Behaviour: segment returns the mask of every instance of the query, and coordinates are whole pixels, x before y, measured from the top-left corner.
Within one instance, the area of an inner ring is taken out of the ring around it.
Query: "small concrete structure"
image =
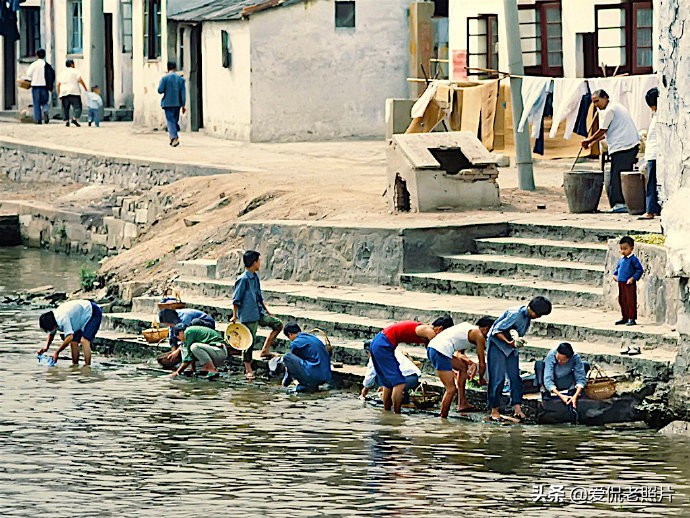
[[[470,132],[427,133],[394,135],[387,150],[388,170],[388,197],[391,208],[396,211],[428,212],[443,209],[469,209],[498,206],[500,202],[499,197],[497,158],[491,155],[477,138]]]

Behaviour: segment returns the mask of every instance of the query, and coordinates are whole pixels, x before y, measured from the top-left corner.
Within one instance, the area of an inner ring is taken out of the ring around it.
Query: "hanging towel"
[[[575,122],[575,127],[574,132],[579,135],[584,137],[588,137],[588,132],[587,119],[592,102],[591,101],[591,93],[588,83],[585,86],[586,93],[582,97],[579,108],[576,121]]]
[[[553,139],[557,134],[560,123],[565,121],[565,138],[568,139],[572,136],[575,126],[583,96],[588,95],[587,85],[584,79],[576,78],[554,78],[553,95],[553,101],[554,113],[549,137]]]
[[[536,77],[524,77],[522,80],[522,86],[521,90],[523,102],[523,113],[518,127],[518,131],[523,132],[528,121],[532,128],[531,137],[538,138],[540,130],[540,125],[546,101],[546,96],[550,89],[552,82],[552,78]]]
[[[484,84],[480,87],[482,100],[481,107],[481,141],[488,150],[492,150],[494,146],[494,125],[497,108],[499,81],[495,80]]]
[[[553,117],[553,94],[547,94],[545,105],[540,124],[538,137],[536,138],[534,146],[533,151],[536,154],[544,155],[545,140],[544,121],[546,117]]]
[[[478,136],[482,109],[483,89],[480,85],[475,87],[465,88],[463,90],[462,112],[461,119],[461,131],[470,131],[473,135]]]

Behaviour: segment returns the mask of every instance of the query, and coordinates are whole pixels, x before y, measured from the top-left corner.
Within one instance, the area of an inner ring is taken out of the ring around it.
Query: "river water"
[[[92,368],[38,367],[34,352],[45,338],[37,328],[38,311],[0,305],[0,404],[0,510],[3,516],[167,516],[438,516],[449,513],[471,516],[595,516],[599,517],[660,516],[690,516],[690,442],[666,438],[650,430],[623,430],[569,426],[501,426],[416,415],[394,416],[364,405],[350,393],[336,392],[299,397],[286,395],[278,386],[236,380],[212,382],[169,379],[148,368],[146,363],[96,357]],[[0,249],[0,292],[62,282],[76,288],[80,262],[42,252]]]

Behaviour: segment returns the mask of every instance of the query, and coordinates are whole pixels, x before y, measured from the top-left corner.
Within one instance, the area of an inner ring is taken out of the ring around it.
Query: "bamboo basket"
[[[161,328],[157,322],[152,322],[152,328],[146,329],[142,331],[143,336],[148,343],[156,344],[161,342],[168,338],[169,334],[169,330],[167,327]]]
[[[187,305],[181,299],[179,291],[169,288],[164,291],[162,301],[158,303],[158,310],[167,309],[171,309],[175,310],[180,309],[184,309]],[[172,300],[166,300],[168,299],[174,299]]]
[[[603,400],[611,398],[616,393],[616,387],[615,380],[604,373],[598,366],[594,365],[588,374],[587,383],[584,390],[585,393],[588,398],[594,400]]]
[[[441,401],[442,395],[423,381],[416,390],[410,393],[410,399],[417,409],[428,409],[434,407]]]
[[[23,78],[18,78],[16,82],[18,87],[22,89],[29,90],[31,87],[31,81],[27,79]]]

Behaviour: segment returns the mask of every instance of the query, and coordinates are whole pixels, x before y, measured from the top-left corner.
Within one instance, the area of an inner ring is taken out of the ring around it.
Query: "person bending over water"
[[[298,382],[295,392],[308,392],[317,390],[319,385],[331,382],[332,375],[330,361],[330,356],[325,346],[316,336],[303,332],[297,323],[287,323],[284,328],[284,333],[290,341],[290,351],[282,357],[286,371],[282,386],[288,387],[294,378]]]
[[[395,356],[395,349],[400,343],[426,345],[439,333],[453,325],[453,319],[449,316],[438,317],[432,324],[426,324],[414,321],[405,321],[388,326],[376,335],[371,344],[370,353],[378,379],[383,387],[383,395],[384,409],[389,410],[393,409],[395,413],[401,413],[401,407],[406,380],[402,374],[399,363]]]
[[[82,348],[85,365],[91,365],[91,346],[100,326],[102,319],[102,312],[100,307],[90,300],[72,300],[59,305],[55,310],[44,313],[39,317],[39,324],[41,329],[48,334],[46,346],[36,351],[40,356],[48,351],[57,333],[60,333],[63,341],[52,357],[54,362],[58,361],[59,354],[68,346],[70,346],[73,365],[79,365],[79,344]]]
[[[445,388],[445,392],[441,404],[441,417],[446,419],[456,392],[458,396],[458,412],[477,411],[476,407],[470,405],[465,395],[465,385],[467,380],[473,378],[477,371],[477,365],[466,356],[466,349],[473,347],[477,348],[480,373],[482,380],[486,367],[484,357],[486,338],[494,320],[489,317],[484,317],[475,324],[465,322],[451,327],[443,331],[430,341],[427,350],[427,355]],[[457,370],[457,376],[452,372]]]
[[[217,368],[222,366],[227,356],[227,351],[223,335],[219,332],[204,326],[193,326],[187,327],[183,324],[177,324],[172,328],[172,332],[180,343],[181,365],[171,374],[172,378],[183,373],[191,364],[194,368],[197,361],[201,366],[200,370],[208,372],[207,378],[213,378],[219,375]]]

